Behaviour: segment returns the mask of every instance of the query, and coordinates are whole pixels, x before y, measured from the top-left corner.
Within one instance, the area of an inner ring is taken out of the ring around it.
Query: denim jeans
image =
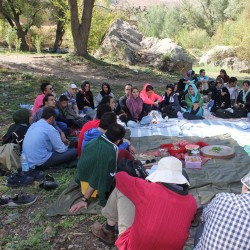
[[[40,168],[47,168],[59,165],[63,163],[66,163],[76,159],[77,155],[77,149],[75,148],[69,148],[66,152],[62,153],[53,152],[51,156],[46,162],[39,166],[37,167]]]
[[[148,116],[144,116],[141,120],[141,121],[137,123],[137,122],[130,120],[127,122],[127,126],[130,127],[134,128],[139,127],[150,124],[153,119],[153,116],[151,115],[146,115]]]

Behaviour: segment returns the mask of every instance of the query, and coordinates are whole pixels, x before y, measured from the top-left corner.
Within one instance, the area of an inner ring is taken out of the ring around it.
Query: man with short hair
[[[93,128],[97,128],[99,125],[101,117],[107,112],[111,112],[112,111],[110,106],[103,104],[104,105],[99,105],[97,109],[96,118],[93,120],[86,123],[82,128],[78,137],[78,144],[77,148],[78,156],[80,156],[82,152],[82,143],[84,139],[84,135],[86,131]]]
[[[71,83],[67,92],[66,90],[66,92],[61,95],[63,95],[67,96],[68,100],[68,103],[71,109],[72,108],[75,112],[78,117],[79,115],[79,109],[78,109],[76,100],[75,96],[77,91],[77,87],[76,84],[72,83],[72,85]]]
[[[230,77],[228,83],[227,82],[224,86],[228,89],[230,96],[231,102],[231,106],[233,107],[237,98],[238,94],[237,79],[236,77]]]
[[[207,76],[206,75],[205,69],[201,69],[199,73],[201,73],[197,76],[198,82],[202,83],[201,84],[201,90],[203,94],[208,94],[209,87],[208,83],[209,77]]]
[[[34,123],[40,120],[41,119],[44,108],[49,107],[55,109],[56,103],[56,102],[55,98],[53,94],[46,94],[43,100],[43,107],[42,107],[39,109],[37,111],[34,115],[32,119],[32,123]],[[62,141],[66,144],[68,144],[69,141],[67,139],[64,132],[62,130],[58,125],[55,119],[53,125],[58,132],[60,133]],[[65,131],[67,128],[66,126],[66,128]],[[57,114],[56,115],[57,117]]]
[[[114,177],[116,170],[116,163],[118,150],[117,146],[125,135],[125,129],[120,124],[113,123],[107,129],[106,133],[94,139],[85,146],[77,165],[77,174],[76,181],[80,186],[82,182],[87,182],[88,184],[86,191],[83,194],[82,201],[78,202],[72,206],[71,205],[70,212],[75,213],[83,208],[87,209],[89,204],[88,203],[89,198],[90,198],[96,189],[98,191],[99,199],[99,205],[103,207],[106,203],[106,197],[105,193],[110,191],[111,186],[113,182]]]
[[[124,96],[120,97],[118,101],[117,105],[115,109],[115,113],[118,115],[122,113],[127,113],[125,114],[129,113],[128,109],[126,105],[126,101],[129,96],[131,93],[132,85],[130,84],[126,84],[124,88]]]
[[[34,105],[32,113],[34,115],[38,109],[42,107],[43,103],[43,100],[46,94],[51,94],[55,95],[54,90],[50,82],[45,81],[44,83],[43,81],[40,87],[40,88],[42,92],[42,94],[38,95],[35,100],[34,103]]]
[[[197,207],[195,199],[188,193],[187,188],[190,184],[186,177],[182,174],[182,162],[173,156],[162,158],[158,163],[158,168],[144,180],[130,176],[125,172],[120,172],[115,175],[116,187],[111,194],[106,205],[102,211],[103,216],[107,218],[106,224],[102,225],[98,222],[95,222],[92,227],[92,233],[104,242],[108,244],[113,244],[115,240],[115,225],[118,223],[119,236],[116,242],[117,249],[135,249],[182,249],[185,244],[190,226],[195,214]]]
[[[50,107],[45,107],[40,120],[32,124],[29,128],[24,139],[23,146],[23,151],[26,155],[29,166],[31,169],[35,167],[42,168],[52,167],[76,159],[77,153],[76,149],[70,148],[62,142],[59,132],[52,126],[54,124],[55,116],[55,110]]]
[[[243,249],[248,250],[250,249],[250,171],[247,175],[242,178],[242,194],[225,193],[221,193],[216,195],[216,196],[208,205],[204,210],[201,219],[203,224],[198,228],[196,235],[195,250],[201,250],[205,249],[212,250],[216,249],[219,250],[225,249],[230,250],[238,249],[243,250]]]

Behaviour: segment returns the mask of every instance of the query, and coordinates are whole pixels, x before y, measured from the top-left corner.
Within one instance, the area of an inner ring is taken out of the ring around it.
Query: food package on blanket
[[[180,147],[185,147],[186,145],[191,144],[191,142],[187,140],[180,140],[179,139],[178,144]]]
[[[185,148],[188,154],[191,154],[192,150],[199,150],[200,146],[198,145],[193,144],[189,144],[185,146]]]
[[[202,161],[201,157],[197,156],[186,156],[185,159],[185,167],[188,168],[197,169],[201,169]]]

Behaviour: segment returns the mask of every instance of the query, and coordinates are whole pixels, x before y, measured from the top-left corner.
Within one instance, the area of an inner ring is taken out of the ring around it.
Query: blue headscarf
[[[194,95],[191,95],[189,91],[189,89],[188,89],[188,94],[190,97],[193,103],[194,103],[197,99],[198,90],[195,84],[193,83],[192,83],[188,85],[188,87],[189,88],[189,86],[193,86],[192,87],[194,91]]]

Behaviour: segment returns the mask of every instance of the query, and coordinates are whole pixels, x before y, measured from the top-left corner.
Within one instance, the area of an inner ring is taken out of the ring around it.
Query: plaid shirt
[[[205,224],[203,233],[198,244],[194,249],[198,250],[249,250],[250,248],[250,192],[243,194],[237,195],[230,193],[224,193],[218,194],[204,210],[202,215],[202,219]]]

